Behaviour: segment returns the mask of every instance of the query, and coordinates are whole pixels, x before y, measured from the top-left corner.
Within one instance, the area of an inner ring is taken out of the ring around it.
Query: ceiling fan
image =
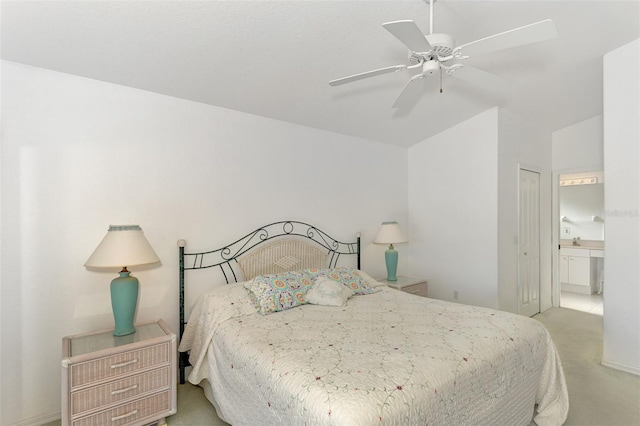
[[[549,19],[513,29],[457,46],[450,34],[433,33],[433,4],[438,0],[423,0],[430,4],[430,33],[425,36],[412,20],[395,21],[381,24],[410,50],[408,64],[396,65],[360,73],[330,81],[332,87],[379,75],[406,70],[419,69],[419,73],[411,77],[391,107],[397,108],[408,104],[421,90],[425,79],[438,73],[441,79],[443,71],[446,75],[492,90],[497,90],[505,83],[502,78],[488,72],[457,61],[467,59],[474,56],[551,39],[557,37],[557,30],[553,21]]]

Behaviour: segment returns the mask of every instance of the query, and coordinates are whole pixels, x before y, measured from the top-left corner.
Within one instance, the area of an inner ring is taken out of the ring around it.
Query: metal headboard
[[[263,226],[259,228],[230,244],[215,250],[195,253],[185,253],[186,240],[178,240],[179,252],[179,273],[180,335],[181,340],[186,325],[185,316],[184,298],[185,271],[212,268],[219,268],[227,283],[238,281],[238,258],[257,246],[275,238],[290,237],[300,237],[313,241],[326,250],[329,258],[328,267],[335,267],[342,255],[356,255],[357,269],[360,269],[360,233],[354,242],[342,242],[335,239],[313,225],[296,221],[280,221]],[[185,382],[185,368],[189,365],[187,352],[181,352],[179,360],[180,378],[181,385]]]

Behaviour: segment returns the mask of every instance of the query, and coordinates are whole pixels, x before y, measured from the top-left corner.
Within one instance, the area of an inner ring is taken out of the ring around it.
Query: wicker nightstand
[[[396,281],[389,281],[385,279],[381,279],[377,281],[387,284],[390,287],[409,293],[420,296],[427,297],[428,295],[428,284],[425,279],[408,277],[398,276]]]
[[[126,336],[112,336],[113,330],[67,337],[63,338],[62,365],[62,425],[84,426],[89,425],[108,425],[117,426],[144,425],[152,423],[165,424],[164,418],[176,413],[177,401],[176,387],[177,375],[176,371],[177,345],[176,335],[160,320],[152,323],[136,325],[136,332]]]

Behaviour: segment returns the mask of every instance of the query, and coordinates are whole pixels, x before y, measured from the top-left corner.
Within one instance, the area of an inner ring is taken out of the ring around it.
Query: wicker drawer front
[[[162,368],[111,382],[98,386],[79,391],[73,392],[71,396],[71,411],[70,415],[74,417],[90,410],[96,409],[143,394],[168,388],[170,383],[170,368],[167,366]]]
[[[169,362],[170,358],[170,348],[169,343],[160,344],[152,346],[86,362],[71,365],[70,377],[72,390],[77,387],[92,383],[99,380],[106,379],[129,373],[128,375],[142,369]]]
[[[412,294],[420,296],[427,297],[428,290],[427,292],[428,287],[426,283],[418,283],[420,284],[416,284],[409,286],[402,287],[402,291]]]
[[[124,405],[73,421],[70,423],[74,426],[102,426],[106,425],[113,426],[120,426],[130,424],[150,416],[154,416],[158,418],[157,414],[167,413],[171,410],[170,397],[170,390],[150,396]]]

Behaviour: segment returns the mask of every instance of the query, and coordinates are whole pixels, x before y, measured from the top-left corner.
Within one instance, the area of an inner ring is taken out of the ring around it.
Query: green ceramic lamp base
[[[398,252],[394,248],[392,243],[389,247],[385,252],[385,258],[387,273],[387,281],[397,281],[397,275],[396,277],[398,258]]]
[[[110,289],[111,291],[111,301],[115,324],[113,336],[124,336],[135,332],[134,319],[137,304],[139,283],[137,278],[130,276],[130,272],[125,267],[120,273],[119,277],[112,280]]]

